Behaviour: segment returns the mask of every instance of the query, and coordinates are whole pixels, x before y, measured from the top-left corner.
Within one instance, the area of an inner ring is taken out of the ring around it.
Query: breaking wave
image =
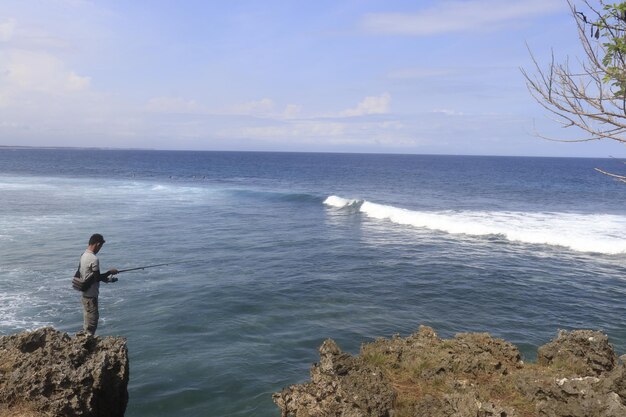
[[[353,208],[371,218],[390,221],[396,224],[454,234],[460,234],[472,236],[498,236],[510,241],[531,244],[540,244],[565,247],[575,251],[608,254],[612,255],[626,253],[626,239],[622,233],[626,228],[626,216],[605,214],[591,214],[556,212],[476,211],[417,211],[369,202],[365,200],[347,199],[330,195],[323,203],[336,209]]]

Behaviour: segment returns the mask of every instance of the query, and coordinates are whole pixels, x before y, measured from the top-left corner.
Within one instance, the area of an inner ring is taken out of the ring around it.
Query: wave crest
[[[359,211],[371,218],[390,221],[396,224],[454,234],[460,234],[472,236],[485,236],[496,235],[510,241],[532,244],[541,244],[565,247],[575,251],[608,254],[619,254],[626,253],[626,240],[622,233],[626,228],[626,216],[603,214],[591,214],[552,212],[477,211],[440,211],[432,212],[411,210],[359,200],[350,200],[335,196],[329,196],[324,203],[330,206],[340,208],[358,205]]]
[[[332,196],[327,197],[323,204],[337,208],[354,207],[360,207],[364,202],[364,200],[348,199],[342,198],[334,195],[330,195]]]

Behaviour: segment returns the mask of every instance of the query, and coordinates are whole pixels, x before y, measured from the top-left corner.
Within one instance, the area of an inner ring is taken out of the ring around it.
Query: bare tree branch
[[[603,174],[614,178],[618,180],[618,181],[625,182],[626,184],[626,176],[619,175],[610,173],[598,168],[595,168],[595,170]]]
[[[521,70],[531,96],[545,109],[554,116],[555,121],[565,129],[573,127],[586,133],[587,137],[580,139],[558,139],[536,134],[544,139],[563,142],[583,142],[601,140],[609,140],[626,144],[626,2],[607,4],[602,0],[593,3],[588,0],[582,0],[583,10],[577,10],[573,0],[567,0],[571,14],[575,21],[579,39],[584,53],[582,58],[571,64],[569,58],[557,63],[553,50],[547,68],[542,67],[533,53],[527,45],[534,68],[532,73],[523,68]],[[626,176],[614,174],[598,169],[597,171],[626,183]]]

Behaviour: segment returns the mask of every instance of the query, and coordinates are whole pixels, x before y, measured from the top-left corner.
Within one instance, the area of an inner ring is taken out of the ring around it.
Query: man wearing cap
[[[87,282],[87,286],[82,292],[83,315],[84,317],[83,330],[91,335],[95,334],[98,323],[99,316],[98,307],[98,300],[100,281],[108,282],[116,282],[118,278],[111,277],[119,272],[114,268],[109,270],[103,274],[100,273],[99,260],[96,256],[106,241],[101,234],[94,234],[90,237],[87,249],[81,256],[78,274],[82,280]]]

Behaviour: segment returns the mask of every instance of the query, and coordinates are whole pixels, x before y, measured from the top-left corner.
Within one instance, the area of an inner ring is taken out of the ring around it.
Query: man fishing
[[[110,283],[118,280],[115,276],[119,271],[113,267],[103,274],[100,271],[99,260],[97,255],[106,241],[101,234],[94,234],[90,237],[87,249],[81,256],[78,270],[74,278],[79,278],[79,283],[74,287],[82,291],[83,317],[84,317],[83,330],[91,335],[95,334],[99,319],[98,300],[100,281]]]

